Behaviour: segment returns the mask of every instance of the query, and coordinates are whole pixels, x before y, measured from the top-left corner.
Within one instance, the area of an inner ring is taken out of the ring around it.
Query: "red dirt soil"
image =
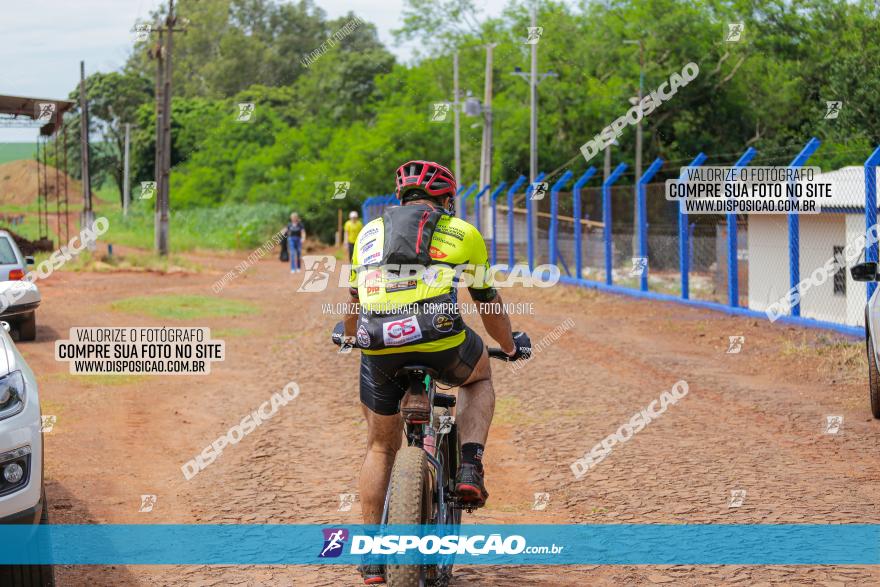
[[[534,344],[571,316],[575,325],[516,374],[506,364],[492,363],[498,401],[485,458],[490,499],[486,508],[463,518],[466,523],[880,523],[880,465],[875,455],[880,427],[868,411],[864,346],[821,331],[809,331],[669,304],[640,301],[560,285],[551,289],[505,289],[505,302],[534,302],[534,315],[512,317],[514,328],[529,331]],[[360,523],[359,501],[349,512],[338,512],[338,494],[357,493],[357,475],[364,453],[365,426],[358,401],[358,354],[339,355],[328,336],[339,316],[322,314],[321,304],[347,301],[345,288],[313,294],[295,293],[303,277],[269,257],[222,289],[220,298],[248,301],[261,309],[258,315],[181,321],[122,314],[109,308],[112,302],[132,296],[174,294],[213,296],[211,285],[247,255],[226,256],[190,256],[208,269],[201,274],[101,273],[57,272],[39,284],[45,300],[38,313],[38,341],[18,345],[39,378],[43,414],[58,415],[54,430],[45,436],[47,489],[53,523]],[[67,364],[54,361],[54,340],[67,337],[70,327],[111,326],[207,326],[226,343],[227,359],[205,376],[81,377],[67,374]],[[848,585],[880,583],[880,568],[846,566],[588,566],[560,567],[456,567],[453,585]],[[59,585],[360,585],[353,567],[327,566],[66,566],[58,569]],[[680,379],[688,381],[690,393],[578,481],[568,465]],[[188,482],[179,467],[291,380],[299,383],[301,395]],[[823,434],[822,425],[829,414],[845,416],[840,434]],[[138,513],[142,493],[158,495],[153,513]],[[748,490],[743,507],[727,508],[733,489]],[[731,335],[746,336],[741,354],[726,353]],[[550,503],[543,512],[531,509],[537,492],[549,492]],[[465,319],[485,336],[472,315]]]

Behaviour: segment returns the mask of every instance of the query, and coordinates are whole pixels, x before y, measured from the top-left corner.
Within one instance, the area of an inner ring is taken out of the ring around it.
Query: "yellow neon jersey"
[[[451,293],[456,287],[455,280],[459,279],[472,290],[492,289],[487,250],[483,237],[474,226],[459,218],[443,215],[438,221],[429,246],[429,253],[433,263],[427,267],[412,266],[411,271],[389,276],[379,265],[383,257],[384,233],[384,220],[380,217],[368,223],[359,234],[355,246],[349,283],[350,287],[357,292],[362,311],[381,311],[391,306],[412,304]],[[460,332],[451,336],[428,342],[415,343],[377,350],[362,350],[368,354],[384,354],[406,352],[433,352],[455,347],[463,342],[466,332]]]

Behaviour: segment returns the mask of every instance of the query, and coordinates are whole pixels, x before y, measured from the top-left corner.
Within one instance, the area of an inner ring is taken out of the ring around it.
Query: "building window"
[[[845,296],[846,294],[846,269],[842,262],[840,263],[837,270],[834,274],[833,279],[833,291],[834,295]],[[835,259],[843,260],[843,253],[844,247],[840,246],[833,246],[833,255]]]

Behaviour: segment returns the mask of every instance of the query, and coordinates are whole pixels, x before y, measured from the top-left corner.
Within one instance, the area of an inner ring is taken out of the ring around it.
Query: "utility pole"
[[[530,184],[534,184],[538,171],[537,134],[537,88],[538,82],[537,75],[537,50],[538,42],[531,44],[530,90]],[[536,8],[537,0],[535,0],[532,5],[530,12],[530,17],[531,27],[536,27]]]
[[[170,173],[171,145],[171,102],[173,69],[172,64],[173,42],[173,31],[185,31],[185,29],[176,29],[177,18],[174,13],[174,0],[170,0],[164,26],[158,27],[159,43],[153,54],[157,61],[157,126],[155,171],[157,187],[155,214],[155,249],[162,256],[167,256],[169,252]]]
[[[81,218],[81,227],[91,226],[94,220],[94,214],[92,209],[91,190],[89,152],[89,122],[88,101],[86,95],[86,91],[84,61],[81,61],[80,97],[81,115],[81,172],[83,191],[83,210]],[[91,251],[94,247],[94,243],[90,241],[89,246]]]
[[[486,45],[486,64],[484,93],[483,114],[484,118],[483,127],[480,177],[479,188],[490,183],[492,174],[493,140],[492,102],[493,94],[493,62],[494,44],[490,43]],[[476,214],[482,214],[483,210],[477,210]],[[488,226],[489,222],[484,222],[482,226]],[[493,233],[492,238],[496,238]]]
[[[459,78],[459,54],[456,49],[453,58],[454,108],[453,116],[454,120],[454,175],[459,185],[463,185],[463,181],[461,175],[460,130],[460,101]]]
[[[164,88],[164,28],[158,27],[158,44],[154,50],[154,57],[157,62],[156,87],[156,127],[155,150],[154,179],[157,185],[156,193],[154,220],[154,248],[159,251],[161,217],[162,169],[161,165],[164,160],[163,151],[163,134],[164,102],[163,98]]]
[[[641,118],[636,126],[635,180],[634,190],[633,221],[633,233],[632,244],[634,257],[638,251],[639,239],[638,218],[639,214],[638,195],[638,187],[642,172],[642,147],[643,141]],[[624,43],[629,44],[638,44],[639,48],[639,67],[640,71],[639,76],[638,99],[637,105],[640,104],[643,97],[644,73],[644,43],[642,39],[636,40],[625,40]]]
[[[127,216],[130,203],[130,123],[125,123],[124,156],[123,183],[123,212],[124,216]]]

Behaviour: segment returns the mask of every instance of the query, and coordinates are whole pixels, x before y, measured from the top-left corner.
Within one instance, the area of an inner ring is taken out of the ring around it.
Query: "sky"
[[[145,20],[151,11],[167,0],[31,0],[24,2],[4,0],[0,18],[0,94],[26,96],[64,100],[79,81],[79,62],[84,59],[86,75],[99,71],[112,71],[122,66],[129,54],[134,41],[133,26],[138,19]],[[402,62],[412,58],[412,46],[394,46],[391,30],[400,27],[403,0],[314,0],[332,19],[352,12],[377,26],[381,40]],[[36,129],[0,129],[0,142],[35,141]],[[506,0],[475,0],[485,16],[498,16],[506,3]]]

